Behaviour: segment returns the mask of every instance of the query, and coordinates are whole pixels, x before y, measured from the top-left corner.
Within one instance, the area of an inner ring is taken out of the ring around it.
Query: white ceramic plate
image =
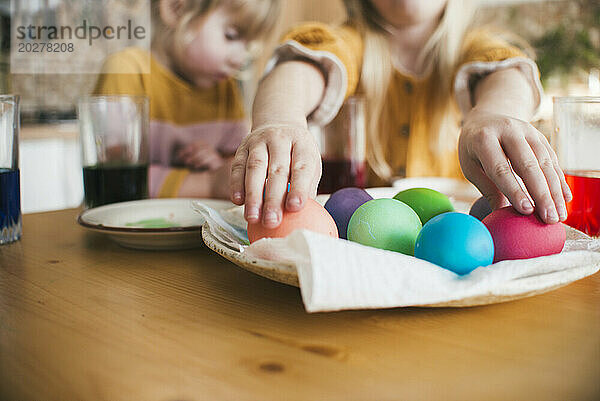
[[[135,249],[158,250],[187,249],[202,246],[201,235],[201,226],[205,222],[204,218],[194,211],[191,206],[191,201],[198,200],[219,211],[235,206],[229,201],[212,199],[180,199],[153,199],[116,203],[86,210],[78,215],[78,223],[88,229],[105,234],[122,246]]]

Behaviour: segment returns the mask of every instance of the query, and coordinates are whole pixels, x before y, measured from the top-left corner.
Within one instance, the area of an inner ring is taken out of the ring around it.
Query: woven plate
[[[208,247],[225,258],[242,268],[256,274],[281,283],[298,287],[299,283],[295,267],[289,264],[256,258],[232,249],[222,244],[213,234],[208,224],[204,224],[202,230],[202,238]],[[416,187],[428,187],[439,191],[449,196],[456,210],[467,214],[473,201],[479,196],[477,190],[470,184],[457,180],[434,177],[399,179],[392,187],[366,188],[367,192],[374,198],[383,198],[392,197],[400,190]],[[412,306],[435,307],[463,307],[499,303],[528,297],[544,293],[566,285],[575,280],[567,282],[527,291],[520,293],[500,296],[496,295],[480,295],[434,304],[416,304]],[[222,212],[222,216],[231,224],[238,227],[245,227],[242,208],[238,207]],[[586,235],[565,225],[567,232],[567,239],[590,239]],[[319,195],[316,200],[323,205],[327,199],[329,195]]]
[[[299,287],[298,277],[294,266],[289,265],[263,259],[251,258],[247,254],[238,252],[225,246],[214,237],[208,224],[204,224],[202,228],[202,237],[205,244],[215,252],[239,266],[253,273],[281,283]]]
[[[211,249],[240,267],[251,272],[274,281],[298,287],[299,286],[298,277],[294,266],[267,260],[249,257],[247,254],[238,252],[227,247],[220,243],[212,233],[208,224],[204,224],[202,228],[202,237],[206,245]],[[451,301],[433,304],[422,304],[413,306],[432,307],[463,307],[492,304],[514,300],[529,297],[551,291],[569,284],[569,282],[529,291],[504,296],[490,295],[480,295]]]

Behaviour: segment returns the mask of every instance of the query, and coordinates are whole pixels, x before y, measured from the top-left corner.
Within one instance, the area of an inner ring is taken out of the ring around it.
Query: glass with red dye
[[[600,236],[600,170],[592,171],[587,171],[566,171],[565,174],[567,182],[573,194],[573,200],[567,204],[568,217],[565,223],[592,236]]]
[[[552,145],[559,159],[560,166],[564,170],[567,182],[573,195],[573,200],[567,204],[568,217],[565,223],[592,236],[600,236],[600,158],[597,154],[600,150],[600,97],[554,97],[554,118],[555,130],[551,139]]]

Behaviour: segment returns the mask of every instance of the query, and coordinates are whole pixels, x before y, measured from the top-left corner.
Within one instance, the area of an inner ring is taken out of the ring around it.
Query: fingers
[[[189,157],[182,160],[184,165],[194,169],[205,169],[214,170],[222,165],[222,159],[219,154],[212,153],[210,154],[200,154]]]
[[[213,170],[223,165],[223,160],[220,154],[212,147],[202,142],[195,142],[184,147],[177,152],[177,159],[186,166],[195,169],[202,169],[206,168]]]
[[[283,210],[283,204],[286,193],[290,168],[290,162],[291,144],[288,142],[271,142],[267,144],[268,152],[268,173],[264,196],[262,219],[263,226],[270,228],[276,228],[281,222]]]
[[[218,168],[223,165],[224,160],[219,154],[215,153],[211,153],[211,154],[200,157],[191,161],[192,166],[199,169],[206,168],[210,170],[214,170]]]
[[[492,180],[487,177],[480,163],[468,157],[462,157],[462,154],[460,159],[461,168],[465,177],[477,187],[481,193],[488,201],[493,210],[501,208],[510,204],[508,200],[501,191],[500,192]]]
[[[570,202],[573,198],[573,196],[566,180],[565,175],[559,164],[558,158],[545,136],[541,135],[541,140],[543,144],[547,150],[552,160],[554,168],[559,178],[563,195],[566,202]]]
[[[515,171],[522,179],[535,204],[537,213],[544,222],[549,223],[555,223],[559,221],[558,215],[545,173],[549,173],[547,160],[538,160],[535,154],[526,139],[522,136],[507,136],[504,139],[503,145],[506,153],[510,158]],[[553,168],[551,174],[555,174]],[[543,168],[541,163],[544,164]]]
[[[551,222],[564,221],[567,217],[567,211],[560,177],[555,167],[554,162],[548,150],[537,137],[528,138],[527,143],[531,148],[539,165],[538,170],[541,169],[546,181],[551,197],[549,204],[546,209],[546,221],[550,223],[548,215],[552,213],[552,208],[553,206],[558,215],[556,219],[551,219]],[[547,198],[547,192],[542,195]],[[538,203],[536,200],[536,206]]]
[[[290,126],[267,127],[256,130],[246,137],[233,158],[230,179],[230,199],[238,205],[245,204],[244,218],[250,223],[260,223],[267,228],[275,228],[281,223],[284,207],[290,211],[298,211],[303,207],[308,196],[315,196],[321,172],[320,157],[318,147],[311,134],[304,127]],[[291,188],[288,196],[288,181]]]
[[[459,154],[461,166],[466,177],[477,186],[488,199],[494,208],[498,207],[499,197],[494,186],[505,195],[516,210],[523,214],[530,214],[533,210],[533,202],[537,215],[546,223],[554,223],[567,218],[566,202],[573,198],[554,152],[545,137],[530,124],[524,121],[498,114],[474,109],[465,120],[459,141]],[[483,177],[478,167],[482,168],[487,177]]]
[[[511,165],[504,152],[498,140],[495,136],[487,136],[482,139],[477,151],[478,158],[486,175],[507,198],[516,210],[523,214],[529,214],[533,212],[534,208],[527,196],[519,184],[513,172]],[[492,207],[498,204],[498,200],[491,195],[488,195],[493,197],[493,199],[489,199]],[[489,189],[485,192],[491,192]]]
[[[567,215],[565,198],[570,199],[570,191],[554,153],[543,135],[527,123],[509,120],[497,125],[502,129],[485,132],[481,130],[474,145],[471,160],[479,162],[488,178],[508,199],[513,206],[522,214],[530,214],[533,210],[532,201],[541,220],[550,224],[566,220]],[[482,191],[495,209],[498,205],[499,199],[492,187],[477,171],[475,167],[471,166],[468,178]]]
[[[321,173],[319,155],[314,156],[315,150],[303,145],[295,144],[292,150],[291,158],[290,187],[285,206],[288,211],[297,211],[302,208],[308,197],[315,196]]]
[[[182,159],[188,157],[195,155],[193,154],[201,153],[209,151],[214,151],[214,149],[209,145],[201,141],[192,143],[182,146],[177,152],[177,157],[182,158]]]
[[[266,143],[259,143],[248,150],[248,156],[245,167],[245,204],[244,217],[250,223],[257,223],[260,219],[260,212],[262,205],[262,201],[265,181],[267,174],[268,153]]]
[[[233,203],[237,205],[243,205],[245,200],[244,192],[245,182],[246,164],[248,156],[248,152],[245,145],[241,145],[237,150],[231,165],[230,179],[229,183],[230,189],[230,198]]]

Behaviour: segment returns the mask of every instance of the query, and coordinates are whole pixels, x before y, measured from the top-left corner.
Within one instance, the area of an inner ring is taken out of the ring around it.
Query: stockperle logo
[[[131,47],[143,49],[146,56],[141,62],[139,73],[149,73],[150,65],[150,0],[47,0],[43,2],[36,0],[11,0],[11,70],[12,74],[69,73],[132,73],[123,63],[106,63],[109,56]]]

